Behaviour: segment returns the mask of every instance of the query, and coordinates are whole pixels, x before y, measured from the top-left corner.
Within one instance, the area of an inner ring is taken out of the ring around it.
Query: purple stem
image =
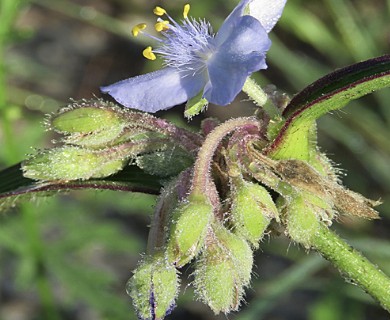
[[[249,130],[255,128],[258,132],[260,129],[260,125],[257,119],[252,117],[247,117],[245,118],[239,118],[230,120],[218,126],[208,135],[199,151],[194,167],[194,175],[193,175],[191,195],[209,195],[211,190],[210,189],[214,184],[210,176],[210,167],[216,150],[223,138],[234,131],[242,128]]]

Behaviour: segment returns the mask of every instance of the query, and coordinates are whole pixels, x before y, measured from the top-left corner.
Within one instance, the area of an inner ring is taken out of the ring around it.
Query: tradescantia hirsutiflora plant
[[[190,132],[146,113],[131,111],[101,100],[74,102],[51,117],[47,125],[64,136],[61,146],[39,152],[22,163],[1,172],[1,195],[3,209],[20,199],[49,191],[87,188],[142,192],[155,194],[160,193],[150,231],[147,253],[127,285],[127,290],[141,319],[162,318],[173,309],[178,293],[178,269],[192,262],[194,266],[194,284],[197,298],[209,305],[215,313],[238,310],[250,281],[253,260],[252,252],[257,249],[264,234],[275,229],[282,230],[293,241],[308,249],[316,250],[337,267],[345,277],[357,284],[370,294],[389,311],[389,279],[378,269],[334,234],[329,228],[338,215],[352,215],[368,219],[380,218],[373,207],[379,204],[343,187],[337,177],[337,171],[316,145],[315,120],[327,112],[343,107],[348,101],[390,85],[390,56],[383,56],[339,70],[315,82],[296,95],[283,109],[278,103],[284,99],[268,99],[250,78],[245,85],[246,92],[259,104],[271,104],[281,112],[272,118],[262,111],[251,117],[232,119],[223,123],[213,119],[204,120],[199,133]]]
[[[86,188],[131,191],[159,194],[149,235],[147,251],[126,288],[141,319],[161,319],[173,310],[179,291],[179,270],[190,263],[194,265],[193,282],[197,298],[207,304],[216,313],[238,310],[251,279],[254,250],[258,249],[263,235],[276,229],[281,230],[293,241],[308,249],[316,250],[332,263],[349,280],[357,284],[379,302],[386,310],[390,309],[390,282],[387,276],[328,229],[339,215],[352,215],[373,220],[379,217],[373,207],[379,204],[343,187],[337,177],[337,171],[331,161],[317,148],[315,124],[317,119],[328,112],[342,108],[350,101],[390,85],[390,56],[384,56],[341,69],[315,82],[300,92],[290,102],[284,94],[268,95],[249,77],[242,88],[260,109],[251,117],[232,119],[223,123],[213,119],[205,119],[197,134],[177,127],[171,123],[142,112],[129,110],[99,99],[74,102],[50,117],[48,127],[64,136],[59,147],[38,152],[22,163],[0,173],[0,194],[3,209],[20,199],[54,190],[66,190]]]

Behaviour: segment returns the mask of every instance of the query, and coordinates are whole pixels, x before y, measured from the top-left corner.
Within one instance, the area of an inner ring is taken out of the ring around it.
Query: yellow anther
[[[145,29],[147,25],[145,23],[141,23],[139,24],[138,24],[132,28],[132,35],[135,37],[137,37],[140,31],[144,30]]]
[[[152,47],[150,46],[148,47],[147,48],[143,50],[143,56],[148,59],[151,60],[155,60],[156,58],[155,54],[152,51]]]
[[[190,10],[190,4],[185,4],[183,12],[183,16],[185,20],[186,19],[188,18],[188,14]]]
[[[161,32],[161,31],[169,29],[169,21],[165,20],[164,21],[160,21],[155,24],[155,29],[157,32]]]
[[[154,14],[158,16],[161,16],[167,13],[166,10],[158,6],[157,5],[153,11]]]

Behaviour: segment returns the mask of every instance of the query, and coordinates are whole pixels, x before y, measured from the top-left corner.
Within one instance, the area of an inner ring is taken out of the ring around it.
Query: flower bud
[[[81,146],[100,148],[106,146],[107,144],[121,136],[126,123],[122,110],[109,103],[101,101],[91,101],[87,104],[77,105],[77,103],[71,108],[61,110],[60,113],[54,116],[51,121],[53,128],[58,132],[66,134],[65,142]]]
[[[187,203],[182,202],[173,212],[173,221],[167,248],[167,255],[169,260],[175,263],[179,267],[184,265],[190,261],[198,254],[203,245],[207,230],[213,215],[213,207],[205,196],[190,196]]]
[[[319,208],[315,207],[302,196],[295,196],[287,205],[287,214],[286,218],[287,232],[291,239],[302,245],[307,248],[311,246],[313,237],[315,237],[318,231],[320,222],[318,217],[315,211]]]
[[[93,132],[105,130],[117,127],[122,125],[123,121],[120,115],[120,109],[106,102],[99,101],[102,106],[98,107],[96,104],[97,102],[92,101],[87,105],[76,105],[71,108],[61,110],[60,113],[54,116],[51,121],[53,128],[57,131],[63,133],[83,133],[85,134]]]
[[[222,226],[214,227],[215,236],[217,237],[219,243],[223,245],[228,251],[229,255],[232,259],[237,269],[238,274],[240,278],[241,285],[245,286],[249,285],[251,277],[251,273],[253,264],[253,253],[247,241],[238,235],[231,232]]]
[[[215,314],[222,312],[227,313],[233,310],[237,310],[244,294],[244,287],[249,284],[253,260],[251,249],[245,240],[230,232],[222,226],[218,226],[215,231],[215,239],[207,239],[208,244],[196,265],[194,285],[199,299],[209,305]]]
[[[73,180],[105,177],[115,173],[123,168],[127,161],[123,156],[119,155],[105,151],[97,152],[91,150],[70,146],[58,148],[52,149],[40,153],[23,162],[22,166],[25,177],[37,180]]]
[[[195,273],[195,280],[194,285],[196,289],[196,293],[201,301],[205,303],[212,309],[215,314],[222,312],[227,313],[238,308],[241,297],[241,289],[235,282],[237,277],[237,273],[230,259],[226,258],[225,254],[221,249],[220,253],[216,250],[209,250],[208,254],[203,257],[197,266]],[[213,259],[209,258],[213,255]]]
[[[162,319],[171,312],[175,305],[175,301],[178,294],[179,281],[176,268],[172,264],[168,264],[164,258],[158,257],[160,258],[151,258],[142,262],[139,267],[135,270],[133,277],[127,282],[126,290],[133,300],[134,306],[140,319]]]
[[[262,186],[258,184],[241,180],[236,186],[232,196],[232,204],[231,215],[235,228],[236,233],[250,242],[253,246],[257,248],[262,237],[272,218],[278,218],[278,211],[268,191]]]

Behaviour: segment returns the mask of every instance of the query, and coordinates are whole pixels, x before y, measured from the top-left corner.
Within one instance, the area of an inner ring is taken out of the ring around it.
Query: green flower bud
[[[91,150],[70,146],[48,150],[38,154],[23,162],[22,166],[25,177],[38,180],[73,180],[105,177],[115,173],[123,168],[126,163],[126,159],[119,155],[115,155],[115,152],[110,153],[106,151],[96,152]]]
[[[207,304],[212,309],[215,314],[222,312],[227,313],[238,308],[241,297],[241,291],[235,282],[237,274],[231,260],[221,257],[219,261],[215,256],[214,261],[209,261],[212,259],[203,258],[197,267],[195,274],[195,280],[194,285],[196,288],[196,293],[201,301]],[[213,251],[213,255],[218,256],[223,256],[223,253],[218,255],[216,251]]]
[[[237,270],[237,274],[239,275],[241,286],[247,286],[250,282],[253,263],[253,254],[252,250],[247,241],[238,235],[229,231],[224,226],[218,226],[214,228],[215,235],[217,238],[219,243],[223,245],[229,253],[229,255],[232,259]]]
[[[318,231],[320,222],[318,217],[316,213],[316,208],[309,201],[305,201],[305,198],[301,196],[298,196],[291,199],[291,200],[287,205],[287,214],[286,218],[287,232],[291,239],[299,243],[307,248],[311,247],[312,240],[316,235]]]
[[[51,121],[53,128],[57,131],[64,133],[85,133],[85,134],[98,131],[106,130],[117,127],[122,125],[123,121],[120,115],[120,109],[108,103],[101,101],[102,107],[84,105],[78,106],[77,105],[72,109],[63,109],[59,114],[54,116]]]
[[[104,147],[112,141],[120,137],[126,124],[123,114],[123,111],[109,103],[101,101],[90,101],[88,105],[86,104],[80,106],[76,104],[72,109],[68,108],[63,110],[57,115],[52,118],[52,127],[58,132],[68,135],[64,141],[67,143],[94,148]]]
[[[196,265],[194,285],[198,296],[200,300],[209,305],[215,314],[222,312],[226,313],[239,308],[244,292],[244,287],[249,284],[253,260],[251,249],[245,240],[230,232],[221,226],[217,226],[215,232],[215,239],[207,239],[208,246],[204,250],[201,257]]]
[[[139,267],[135,271],[133,276],[128,282],[126,287],[127,293],[131,296],[135,308],[140,319],[163,319],[166,315],[170,313],[175,306],[175,301],[178,295],[179,281],[176,268],[172,264],[168,264],[164,258],[159,257],[157,258],[151,258],[141,263]]]
[[[213,207],[205,196],[189,196],[189,202],[180,204],[173,212],[173,222],[168,243],[167,251],[168,259],[173,262],[179,267],[184,265],[192,260],[199,252],[203,245],[207,230],[213,215]]]
[[[235,228],[236,233],[250,242],[253,246],[257,248],[262,237],[272,218],[278,218],[278,211],[268,191],[262,186],[258,184],[240,180],[235,189],[232,196],[232,204],[231,215]]]

